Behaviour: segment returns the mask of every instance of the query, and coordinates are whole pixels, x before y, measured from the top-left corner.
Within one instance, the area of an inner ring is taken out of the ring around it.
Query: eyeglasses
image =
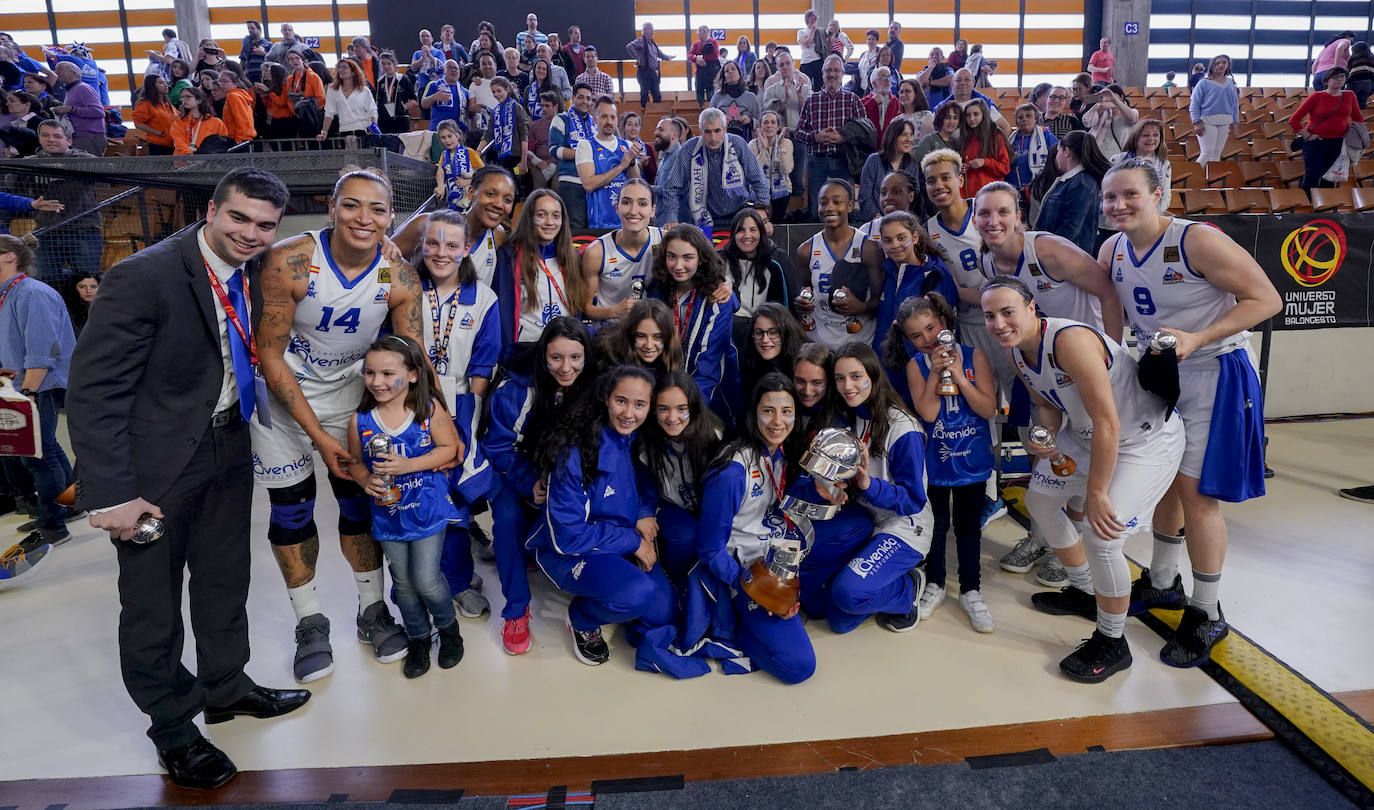
[[[1048,98],[1062,100],[1069,98],[1066,94],[1051,94]]]
[[[765,340],[776,341],[780,336],[780,329],[776,328],[768,329],[755,329],[752,334],[755,340]]]

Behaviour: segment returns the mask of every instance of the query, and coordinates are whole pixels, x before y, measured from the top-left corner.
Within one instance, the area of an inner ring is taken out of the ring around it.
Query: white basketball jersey
[[[875,329],[874,318],[871,314],[856,316],[862,328],[856,333],[850,333],[846,327],[847,316],[832,309],[829,302],[829,297],[832,290],[831,276],[837,262],[846,261],[857,265],[861,264],[863,247],[866,237],[857,229],[851,228],[850,242],[844,254],[837,257],[824,238],[824,231],[818,232],[806,243],[809,256],[808,280],[815,293],[815,310],[813,314],[817,329],[810,335],[813,340],[836,350],[847,342],[858,341],[867,344],[872,344]],[[869,296],[881,295],[881,290],[869,290]]]
[[[521,299],[516,328],[516,343],[536,343],[541,336],[543,328],[556,317],[576,314],[570,310],[571,305],[567,298],[567,286],[564,272],[555,257],[544,258],[536,280],[537,304],[530,310]],[[517,279],[517,290],[523,290],[523,284]]]
[[[487,286],[479,281],[473,286],[474,294],[471,304],[460,300],[461,287],[445,298],[430,299],[431,287],[427,284],[421,306],[425,316],[423,331],[424,346],[438,375],[454,377],[459,394],[468,392],[468,369],[476,339],[487,317],[499,317],[493,306],[497,300],[496,294]]]
[[[1122,233],[1112,238],[1111,278],[1127,312],[1131,328],[1141,346],[1164,326],[1190,332],[1198,332],[1219,320],[1235,306],[1238,301],[1232,294],[1214,286],[1190,266],[1182,244],[1188,228],[1200,224],[1175,217],[1157,241],[1141,255]],[[1247,344],[1249,332],[1243,331],[1225,337],[1199,348],[1181,363],[1185,366],[1198,366],[1218,356]]]
[[[1042,313],[1049,317],[1067,319],[1090,325],[1099,331],[1103,329],[1100,302],[1097,297],[1068,282],[1055,279],[1039,261],[1035,253],[1034,242],[1044,232],[1026,231],[1024,235],[1022,252],[1014,272],[1002,275],[1012,275],[1026,284],[1031,291]],[[989,280],[1000,273],[994,265],[992,253],[988,251],[981,254],[980,262],[983,273]]]
[[[371,266],[351,281],[338,269],[329,251],[330,229],[307,232],[315,242],[305,297],[297,303],[285,359],[299,381],[312,380],[324,383],[346,383],[361,375],[361,365],[368,346],[375,341],[388,314],[391,283],[391,267],[379,248]]]
[[[492,287],[496,263],[496,254],[497,250],[496,235],[505,232],[504,227],[498,225],[496,229],[488,231],[478,237],[470,246],[470,257],[475,267],[478,279],[483,284],[490,288]]]
[[[969,204],[962,225],[957,231],[946,226],[938,213],[927,221],[926,226],[928,233],[939,248],[945,263],[958,287],[969,289],[981,289],[986,280],[979,265],[979,255],[982,244],[981,237],[972,223],[973,207]],[[960,302],[949,302],[957,308],[960,325],[966,328],[983,326],[983,316],[980,305]]]
[[[647,287],[651,278],[654,259],[654,248],[662,242],[662,228],[649,225],[647,241],[635,255],[627,254],[613,239],[620,231],[614,231],[604,234],[597,239],[602,249],[602,258],[596,300],[597,306],[612,307],[630,298],[633,280],[638,279]]]
[[[879,228],[879,224],[882,218],[881,214],[872,220],[856,227],[860,234],[864,239],[876,242],[880,242],[881,236]]]
[[[1157,435],[1164,416],[1164,404],[1161,399],[1141,388],[1137,380],[1137,366],[1133,357],[1121,346],[1106,336],[1100,329],[1067,319],[1047,318],[1037,357],[1028,358],[1017,348],[1011,348],[1012,361],[1031,389],[1050,402],[1065,415],[1061,431],[1071,431],[1085,447],[1089,447],[1093,432],[1093,425],[1074,379],[1059,367],[1056,357],[1056,339],[1063,330],[1075,328],[1089,329],[1102,343],[1107,352],[1106,363],[1120,427],[1119,447],[1123,450],[1141,448]]]

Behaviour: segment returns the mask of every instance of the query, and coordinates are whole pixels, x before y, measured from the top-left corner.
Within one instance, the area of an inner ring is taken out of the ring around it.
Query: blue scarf
[[[445,176],[447,204],[451,209],[458,210],[467,207],[462,205],[467,190],[458,188],[455,181],[460,177],[471,174],[472,169],[469,151],[465,144],[460,143],[455,149],[445,149],[441,158]]]
[[[526,104],[531,116],[532,120],[542,120],[542,106],[539,97],[540,92],[536,81],[531,77],[527,93]]]
[[[513,150],[515,127],[515,100],[508,98],[497,106],[494,112],[494,122],[495,142],[499,158],[504,160],[510,156]]]
[[[567,115],[571,130],[568,134],[570,146],[574,149],[578,141],[593,138],[595,127],[590,115],[583,116],[575,110],[569,110]]]

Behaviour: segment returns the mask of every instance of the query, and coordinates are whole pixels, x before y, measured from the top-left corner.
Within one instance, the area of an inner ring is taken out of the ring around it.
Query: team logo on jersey
[[[751,486],[750,497],[757,497],[762,495],[762,473],[757,469],[752,469],[750,473]]]
[[[378,283],[383,284],[387,284],[391,283],[391,270],[389,264],[379,267],[378,272]]]
[[[1055,381],[1057,387],[1065,387],[1073,384],[1073,380],[1071,376],[1066,374],[1059,370],[1055,370]]]
[[[1162,258],[1165,263],[1177,262],[1181,261],[1181,258],[1179,246],[1172,245],[1168,246],[1165,246]]]
[[[865,578],[876,568],[888,561],[898,550],[899,541],[895,537],[888,536],[867,556],[854,558],[848,563],[848,567],[861,578]]]
[[[475,320],[471,313],[465,313],[459,324],[459,328],[465,330],[472,330],[475,326]]]
[[[1162,277],[1162,283],[1168,285],[1184,282],[1184,276],[1173,267],[1167,268]]]
[[[1037,278],[1036,283],[1037,291],[1044,292],[1053,289],[1051,284],[1043,278]]]
[[[586,561],[582,560],[577,563],[571,570],[571,574],[574,580],[578,580],[579,579],[585,567]]]
[[[310,278],[312,279],[308,283],[308,285],[306,293],[306,297],[311,298],[316,297],[316,282],[314,278]]]
[[[1043,275],[1043,273],[1037,263],[1032,262],[1027,264],[1028,272],[1034,277],[1039,277]]]
[[[616,494],[612,486],[608,484],[605,489],[603,493],[603,498],[608,498]]]
[[[373,303],[387,303],[389,300],[389,290],[385,288],[379,288]]]

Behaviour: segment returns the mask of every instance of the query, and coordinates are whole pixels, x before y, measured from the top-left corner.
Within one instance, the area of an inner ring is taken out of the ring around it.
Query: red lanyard
[[[776,495],[776,502],[780,505],[783,499],[786,483],[786,472],[785,459],[783,470],[780,476],[775,477],[772,459],[765,456],[760,459],[767,472],[770,484]],[[783,514],[784,519],[789,530],[794,528],[793,524],[789,516],[784,511]]]
[[[0,309],[2,309],[5,301],[11,290],[17,286],[22,281],[28,277],[26,273],[21,273],[6,286],[3,291],[0,291]]]
[[[690,328],[691,319],[695,307],[696,293],[694,289],[689,295],[685,316],[680,317],[679,312],[681,307],[676,300],[673,309],[673,314],[675,326],[680,338],[685,338],[684,323]]]
[[[516,325],[516,341],[519,342],[519,325],[522,309],[522,285],[521,281],[522,251],[517,249],[513,271],[514,275],[514,317]],[[541,255],[539,265],[560,302],[564,314],[572,314],[561,286],[548,268]]]
[[[202,257],[211,285],[225,312],[226,319],[237,332],[249,352],[250,365],[257,367],[258,361],[255,336],[250,336],[245,329],[234,306],[230,301],[217,274],[211,270],[207,260]],[[249,284],[245,275],[244,280],[244,291],[245,303],[248,299]]]

